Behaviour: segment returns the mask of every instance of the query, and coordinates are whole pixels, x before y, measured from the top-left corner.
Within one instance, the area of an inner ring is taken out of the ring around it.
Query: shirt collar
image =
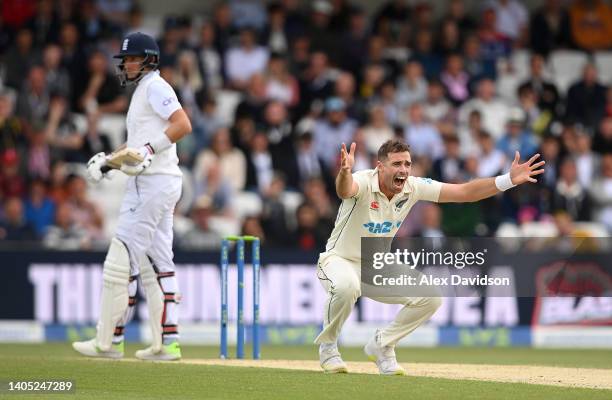
[[[159,75],[159,70],[155,70],[147,72],[141,80],[140,82],[144,82],[148,80],[153,78],[155,76]]]

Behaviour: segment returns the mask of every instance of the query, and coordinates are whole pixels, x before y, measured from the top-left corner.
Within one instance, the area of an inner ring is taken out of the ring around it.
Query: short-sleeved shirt
[[[337,215],[334,228],[327,243],[325,252],[321,254],[321,260],[330,255],[334,254],[353,261],[361,261],[361,237],[394,237],[397,231],[410,210],[418,200],[438,202],[442,183],[429,178],[425,178],[409,176],[402,191],[389,200],[382,192],[379,187],[377,168],[355,172],[353,178],[360,188],[355,196],[343,200]]]

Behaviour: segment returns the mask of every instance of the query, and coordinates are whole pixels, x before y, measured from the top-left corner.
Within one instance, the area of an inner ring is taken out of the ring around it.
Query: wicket
[[[228,315],[228,278],[229,256],[229,246],[230,242],[236,242],[236,260],[238,276],[237,289],[237,341],[236,358],[240,359],[244,359],[244,346],[245,338],[244,315],[243,311],[244,305],[244,275],[245,253],[245,242],[250,242],[252,246],[253,290],[253,316],[252,327],[253,359],[260,359],[259,329],[260,265],[260,238],[253,236],[227,236],[222,239],[220,267],[221,265],[221,312],[220,357],[225,360],[228,356],[227,341]]]

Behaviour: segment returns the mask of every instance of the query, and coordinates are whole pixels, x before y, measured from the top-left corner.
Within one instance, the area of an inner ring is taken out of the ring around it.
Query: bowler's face
[[[380,176],[380,182],[385,190],[394,194],[402,192],[407,179],[411,172],[411,158],[410,154],[407,150],[406,152],[389,153],[387,160],[378,163],[378,167]]]

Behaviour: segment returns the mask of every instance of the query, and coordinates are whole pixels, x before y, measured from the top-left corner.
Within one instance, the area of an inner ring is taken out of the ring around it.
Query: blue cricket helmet
[[[131,83],[137,83],[144,75],[145,67],[154,70],[159,66],[160,51],[155,39],[150,36],[140,32],[136,32],[128,35],[123,39],[119,53],[112,57],[122,59],[121,63],[117,66],[119,70],[118,77],[122,86],[125,86]],[[128,78],[125,69],[125,56],[141,56],[145,59],[142,61],[139,74],[134,78]]]

